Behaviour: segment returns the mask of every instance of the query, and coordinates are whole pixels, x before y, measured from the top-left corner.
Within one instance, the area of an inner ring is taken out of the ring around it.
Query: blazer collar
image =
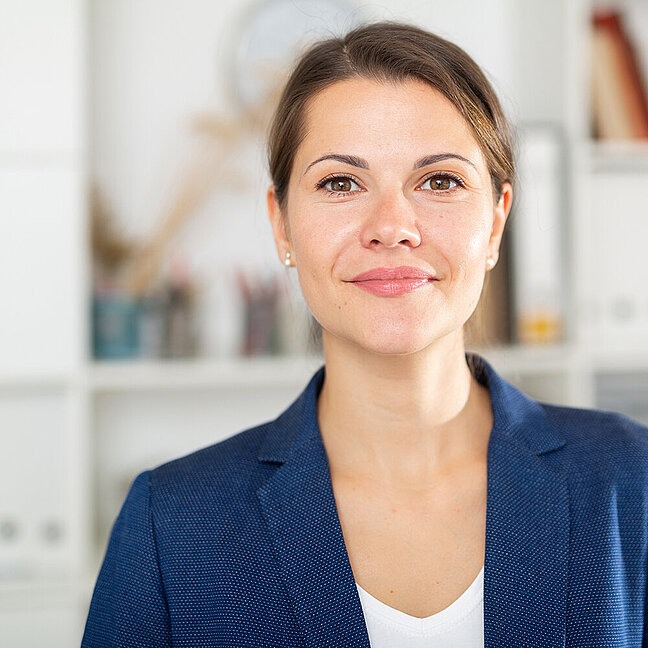
[[[537,456],[564,446],[565,440],[549,422],[541,405],[524,394],[502,378],[484,358],[474,353],[466,353],[466,359],[473,374],[478,381],[489,388],[494,421],[493,433],[524,445]],[[259,460],[264,462],[283,463],[298,447],[320,435],[317,414],[317,400],[325,378],[325,368],[323,364],[314,374],[298,398],[276,419],[268,424],[268,430],[258,456]]]
[[[565,643],[569,525],[569,491],[566,477],[556,471],[541,456],[566,444],[560,433],[551,426],[541,406],[504,381],[483,358],[475,355],[466,355],[474,375],[490,389],[494,423],[489,442],[484,583],[484,639],[486,648],[507,645],[557,648]],[[317,400],[326,372],[321,366],[297,400],[268,427],[267,436],[258,456],[261,461],[281,464],[257,492],[292,607],[309,648],[331,645],[370,648],[365,623],[337,512],[328,462],[317,422]]]

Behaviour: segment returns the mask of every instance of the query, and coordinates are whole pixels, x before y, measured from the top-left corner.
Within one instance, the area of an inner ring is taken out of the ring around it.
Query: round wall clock
[[[341,35],[362,22],[359,9],[347,0],[267,0],[254,5],[243,17],[234,46],[234,58],[231,74],[231,84],[236,102],[245,109],[261,108],[283,82],[294,61],[297,54],[315,40]]]

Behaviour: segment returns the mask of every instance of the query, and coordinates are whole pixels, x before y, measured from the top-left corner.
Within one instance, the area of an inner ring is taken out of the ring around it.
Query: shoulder
[[[576,467],[631,471],[637,470],[648,477],[648,427],[620,413],[595,409],[568,407],[545,403],[539,403],[553,427],[562,435],[566,442],[564,447],[566,459]]]
[[[549,420],[565,437],[567,441],[583,448],[589,447],[598,448],[605,446],[612,449],[620,447],[640,451],[648,449],[648,427],[620,413],[605,410],[560,406],[547,403],[539,403],[544,410]]]
[[[158,466],[148,472],[152,500],[159,506],[186,506],[203,502],[207,499],[212,501],[239,498],[244,494],[248,496],[256,490],[262,467],[258,459],[259,450],[264,440],[270,423],[267,422],[240,432],[219,442]]]

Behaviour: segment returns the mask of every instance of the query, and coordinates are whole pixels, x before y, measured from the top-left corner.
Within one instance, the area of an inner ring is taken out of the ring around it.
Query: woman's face
[[[505,184],[501,199],[495,204],[490,176],[484,156],[466,121],[450,101],[425,83],[413,80],[400,83],[386,83],[359,78],[335,83],[312,98],[306,117],[306,136],[296,153],[283,214],[270,187],[268,205],[277,248],[282,262],[289,250],[306,303],[327,336],[331,335],[379,354],[411,354],[451,334],[458,335],[475,308],[481,292],[489,256],[496,260],[501,237],[511,201],[511,187]]]

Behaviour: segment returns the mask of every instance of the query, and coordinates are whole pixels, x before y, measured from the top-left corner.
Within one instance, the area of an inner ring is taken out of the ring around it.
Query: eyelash
[[[359,180],[353,176],[348,174],[332,174],[327,176],[320,181],[316,184],[316,190],[325,190],[326,194],[330,196],[343,196],[354,192],[338,192],[330,190],[325,188],[325,185],[334,180],[343,179],[347,179],[352,181],[359,186],[362,186]]]
[[[342,192],[337,192],[329,189],[325,189],[325,185],[334,180],[343,179],[348,179],[361,186],[360,181],[352,175],[348,174],[332,174],[319,181],[316,185],[316,190],[325,190],[328,196],[344,196],[354,191]],[[462,179],[454,174],[447,172],[434,172],[425,178],[420,184],[424,184],[432,179],[440,179],[444,180],[448,179],[454,181],[458,187],[465,188],[465,184]],[[446,190],[439,190],[438,193],[448,193],[458,188],[454,187]]]
[[[422,181],[421,185],[427,182],[432,179],[451,180],[455,182],[457,186],[450,189],[444,190],[439,190],[439,193],[448,193],[453,191],[458,188],[465,188],[465,183],[461,178],[454,174],[447,172],[434,172],[428,176]]]

